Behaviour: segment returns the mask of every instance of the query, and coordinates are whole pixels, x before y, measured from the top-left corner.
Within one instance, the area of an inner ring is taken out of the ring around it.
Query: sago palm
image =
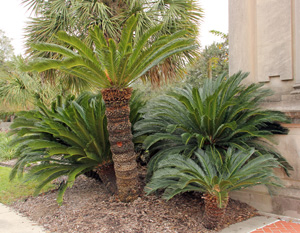
[[[113,182],[114,172],[112,164],[112,157],[109,144],[105,111],[105,105],[101,95],[97,95],[89,93],[84,93],[75,100],[73,97],[68,98],[63,105],[61,98],[52,104],[52,108],[50,109],[40,102],[37,103],[38,109],[26,112],[20,112],[11,126],[11,130],[10,134],[17,134],[15,138],[10,144],[17,146],[16,156],[18,156],[18,160],[13,169],[10,178],[14,178],[17,174],[22,175],[25,167],[34,164],[27,174],[29,178],[36,178],[40,183],[36,190],[38,194],[43,186],[61,176],[68,176],[67,181],[60,190],[57,201],[61,204],[63,195],[67,187],[71,187],[77,176],[91,170],[96,170],[109,191],[114,192],[116,189]]]
[[[239,72],[228,78],[224,75],[219,76],[216,80],[207,79],[203,86],[199,88],[189,86],[185,88],[177,89],[153,101],[149,101],[149,105],[144,110],[145,114],[144,119],[135,125],[135,137],[144,140],[144,145],[153,157],[149,165],[149,173],[154,170],[157,163],[165,154],[172,153],[182,153],[189,157],[195,151],[199,148],[202,149],[212,146],[221,152],[231,146],[246,150],[250,147],[256,148],[256,154],[263,153],[273,153],[279,160],[285,169],[292,169],[286,160],[267,143],[273,142],[271,136],[276,133],[283,134],[288,131],[277,122],[288,122],[285,113],[263,109],[259,107],[260,101],[269,94],[269,91],[262,88],[260,84],[253,84],[246,86],[241,84],[242,80],[246,78],[248,74]]]
[[[112,39],[106,40],[104,33],[97,27],[90,29],[89,38],[93,43],[90,47],[79,39],[64,32],[57,33],[57,38],[67,44],[69,48],[58,45],[44,43],[32,45],[34,48],[41,51],[51,51],[62,55],[63,59],[42,59],[32,62],[29,66],[31,70],[43,71],[51,69],[57,69],[87,81],[98,87],[103,88],[102,93],[106,106],[106,114],[108,121],[108,126],[109,137],[116,175],[120,200],[125,201],[130,201],[138,196],[137,170],[131,132],[131,125],[129,119],[130,110],[129,105],[132,89],[128,86],[143,75],[150,69],[171,55],[190,50],[195,48],[194,39],[189,39],[184,37],[186,31],[179,31],[171,35],[161,36],[149,46],[148,40],[163,27],[160,25],[150,29],[141,36],[139,40],[134,40],[134,35],[138,17],[132,16],[126,23],[122,31],[121,39],[117,42]]]
[[[236,190],[257,185],[280,186],[278,179],[273,172],[273,168],[278,167],[279,164],[272,154],[266,154],[258,156],[254,156],[254,148],[244,151],[229,148],[223,155],[218,151],[211,148],[205,151],[201,150],[195,152],[192,159],[179,154],[170,154],[160,161],[158,168],[154,173],[150,181],[144,189],[149,194],[158,190],[164,190],[163,197],[168,200],[178,194],[191,191],[204,192],[205,208],[203,223],[206,228],[213,229],[222,221],[228,201],[230,191]]]
[[[12,124],[10,134],[16,134],[15,139],[9,144],[13,148],[19,148],[13,154],[19,158],[11,174],[11,178],[17,175],[22,175],[25,167],[29,166],[34,169],[29,170],[28,179],[36,178],[40,183],[36,191],[37,194],[42,186],[60,176],[68,176],[67,183],[62,184],[59,194],[58,202],[61,203],[65,189],[73,184],[74,179],[79,175],[83,173],[87,175],[97,173],[105,186],[112,194],[116,192],[115,174],[114,172],[107,129],[107,122],[105,114],[105,105],[101,94],[94,94],[87,92],[74,99],[73,95],[63,101],[59,95],[56,101],[52,103],[51,110],[39,101],[37,104],[38,109],[26,112],[19,112],[17,117]],[[141,117],[138,111],[144,104],[141,92],[134,91],[129,107],[133,110],[130,114],[130,120],[133,125]],[[51,163],[51,170],[49,166]]]

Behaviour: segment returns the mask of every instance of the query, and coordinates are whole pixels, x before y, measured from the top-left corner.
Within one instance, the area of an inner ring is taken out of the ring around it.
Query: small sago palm
[[[215,228],[222,219],[224,215],[228,201],[230,191],[236,190],[257,185],[280,186],[278,179],[273,172],[273,168],[280,166],[278,162],[271,154],[261,155],[257,157],[253,155],[255,151],[253,148],[246,151],[242,151],[229,148],[223,156],[219,151],[212,149],[205,151],[199,150],[193,155],[193,159],[177,154],[170,154],[159,162],[158,169],[154,173],[150,182],[145,188],[146,193],[149,194],[158,190],[164,190],[163,197],[168,200],[178,194],[191,191],[204,192],[205,211],[203,221],[205,227],[211,229]]]
[[[149,46],[148,41],[155,34],[161,30],[162,25],[156,26],[150,29],[146,32],[137,40],[134,39],[134,35],[138,16],[132,16],[127,21],[122,31],[122,34],[118,42],[112,39],[106,39],[104,33],[97,27],[90,30],[89,37],[93,43],[90,47],[82,41],[75,37],[71,36],[64,32],[59,32],[57,35],[58,39],[67,44],[68,48],[59,45],[43,43],[33,45],[34,48],[40,51],[48,51],[61,54],[63,58],[59,60],[43,59],[35,61],[30,65],[30,69],[40,71],[40,72],[51,69],[57,69],[87,81],[98,87],[103,88],[102,93],[106,106],[106,112],[108,123],[108,127],[109,137],[116,175],[120,201],[129,201],[138,197],[138,181],[137,168],[132,140],[131,127],[129,116],[130,110],[129,105],[132,89],[128,86],[142,76],[151,68],[170,56],[176,54],[196,48],[193,39],[184,38],[186,31],[180,31],[171,35],[161,36]]]
[[[292,169],[285,159],[266,142],[273,142],[271,136],[274,134],[285,134],[287,130],[277,122],[288,122],[285,115],[281,112],[263,109],[259,107],[260,101],[265,97],[269,95],[269,91],[261,88],[261,84],[253,84],[246,86],[241,84],[242,80],[246,78],[248,74],[239,72],[228,78],[224,75],[219,76],[216,80],[207,79],[203,86],[199,88],[189,86],[185,88],[179,88],[165,95],[161,96],[156,100],[150,101],[145,111],[144,119],[135,125],[135,137],[144,140],[144,147],[149,150],[152,156],[149,166],[149,172],[155,170],[155,166],[164,155],[170,153],[180,153],[184,154],[188,157],[192,155],[198,148],[203,149],[212,146],[221,152],[232,146],[247,150],[250,147],[255,147],[257,155],[261,153],[272,153],[278,158],[285,169]]]

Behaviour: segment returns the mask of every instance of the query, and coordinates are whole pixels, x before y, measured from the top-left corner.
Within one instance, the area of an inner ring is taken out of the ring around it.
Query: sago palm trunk
[[[205,193],[204,196],[205,209],[203,221],[203,225],[208,229],[215,229],[223,219],[223,218],[225,214],[226,208],[228,201],[228,199],[226,200],[224,204],[224,208],[219,208],[218,204],[217,197],[212,195],[208,193]]]
[[[128,88],[122,89],[108,88],[102,90],[103,99],[104,99],[106,107],[107,125],[112,154],[119,197],[121,201],[126,202],[134,200],[138,197],[138,176],[136,158],[134,151],[134,145],[132,141],[131,124],[129,118],[130,110],[129,103],[131,96],[132,89]]]

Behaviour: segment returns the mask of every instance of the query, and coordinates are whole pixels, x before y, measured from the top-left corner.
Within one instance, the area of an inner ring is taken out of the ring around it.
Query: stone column
[[[230,50],[229,57],[229,69],[230,75],[237,72],[241,70],[245,72],[251,72],[246,81],[246,82],[250,83],[253,82],[257,82],[256,75],[256,0],[229,0],[229,46]]]
[[[292,63],[292,0],[258,0],[256,5],[257,13],[256,17],[257,23],[257,74],[259,82],[267,82],[271,81],[270,78],[276,77],[282,80],[293,80]]]
[[[290,93],[293,94],[300,94],[300,1],[298,0],[293,0],[293,16],[294,22],[293,26],[294,42],[294,66],[295,76],[294,74],[295,79],[294,90]]]

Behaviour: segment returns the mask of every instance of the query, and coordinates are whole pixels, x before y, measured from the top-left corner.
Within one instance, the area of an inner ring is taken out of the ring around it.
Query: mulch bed
[[[87,233],[106,232],[126,233],[159,232],[185,232],[194,233],[217,232],[231,224],[245,220],[254,216],[258,215],[256,210],[246,204],[234,200],[230,200],[226,211],[226,215],[219,228],[214,230],[207,230],[202,225],[202,220],[204,209],[204,203],[200,193],[190,193],[179,195],[168,201],[163,200],[159,196],[153,195],[148,196],[142,195],[136,200],[131,203],[122,203],[117,200],[115,196],[111,196],[105,189],[102,184],[95,180],[84,176],[79,176],[76,181],[73,187],[68,189],[65,194],[63,206],[59,206],[56,202],[57,190],[52,191],[35,197],[30,197],[24,201],[15,202],[12,206],[13,208],[45,228],[47,231],[64,233],[63,232],[73,233],[83,232]]]

